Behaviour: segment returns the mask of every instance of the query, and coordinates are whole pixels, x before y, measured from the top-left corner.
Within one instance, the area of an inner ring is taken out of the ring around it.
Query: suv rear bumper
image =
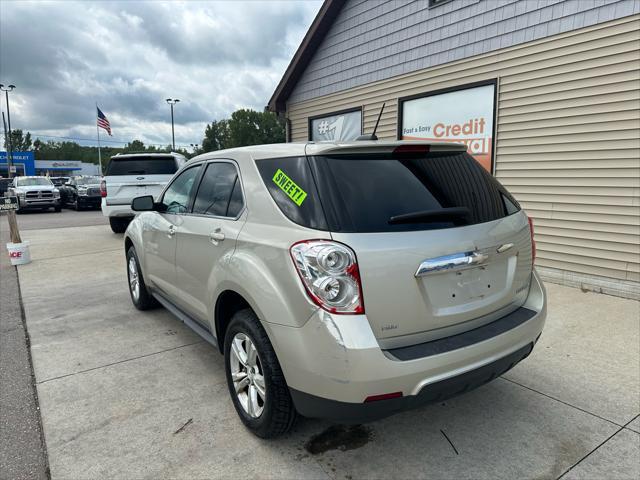
[[[295,328],[266,323],[265,325],[277,354],[298,411],[305,416],[356,422],[384,417],[395,412],[459,394],[481,385],[500,375],[528,355],[542,332],[546,316],[546,301],[544,287],[534,272],[528,297],[522,309],[530,312],[495,326],[488,325],[461,335],[440,340],[435,350],[421,345],[402,355],[381,349],[365,315],[332,315],[323,311],[316,312],[303,327]],[[403,397],[364,403],[368,397],[400,392]]]
[[[474,370],[430,384],[422,388],[418,394],[366,403],[353,403],[343,402],[327,399],[291,389],[291,395],[297,410],[302,416],[317,418],[323,418],[346,424],[357,424],[383,418],[398,412],[420,407],[430,403],[439,402],[464,393],[487,383],[503,374],[529,355],[535,345],[531,343],[508,355]]]
[[[124,202],[116,204],[113,204],[106,199],[107,198],[102,198],[101,204],[101,208],[103,216],[108,217],[134,217],[135,214],[131,208],[131,202]]]

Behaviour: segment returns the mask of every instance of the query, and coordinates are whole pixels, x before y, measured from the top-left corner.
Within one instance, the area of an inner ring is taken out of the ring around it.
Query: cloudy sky
[[[263,109],[321,4],[320,0],[278,1],[257,0],[253,1],[164,2],[156,1],[84,1],[30,2],[1,0],[0,5],[0,83],[17,85],[10,97],[12,127],[30,131],[44,140],[52,138],[43,135],[92,139],[96,137],[95,102],[111,121],[114,141],[125,142],[138,138],[147,143],[166,145],[171,142],[170,111],[164,99],[169,97],[181,99],[175,110],[177,145],[200,144],[206,122],[225,117],[238,108]],[[4,112],[6,107],[3,96],[0,104]]]

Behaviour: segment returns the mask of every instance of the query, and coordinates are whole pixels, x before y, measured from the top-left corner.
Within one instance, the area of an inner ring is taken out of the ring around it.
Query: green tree
[[[123,151],[126,152],[143,152],[147,151],[147,148],[142,141],[135,139],[133,141],[128,143],[124,148]]]
[[[28,151],[32,149],[32,143],[30,131],[24,134],[22,129],[13,129],[10,136],[11,146],[13,151],[19,152]]]
[[[237,147],[253,145],[285,142],[285,129],[283,124],[273,112],[260,112],[248,109],[240,109],[233,113],[230,119],[214,121],[205,127],[205,135],[202,141],[201,152],[205,152]]]
[[[205,131],[205,135],[202,141],[201,149],[201,153],[212,151],[221,150],[229,147],[229,133],[228,120],[224,120],[214,121],[209,125],[206,126]]]
[[[233,113],[229,122],[229,147],[236,147],[252,145],[275,143],[280,143],[285,141],[285,132],[284,125],[280,122],[275,114],[271,112],[262,112],[246,109],[241,109]]]

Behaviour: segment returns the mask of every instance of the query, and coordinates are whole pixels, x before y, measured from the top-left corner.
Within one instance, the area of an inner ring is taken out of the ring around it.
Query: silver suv
[[[260,437],[272,437],[289,430],[297,414],[348,423],[368,421],[468,391],[499,376],[530,354],[542,331],[546,313],[544,288],[533,268],[535,248],[531,221],[504,187],[457,144],[365,141],[343,144],[315,143],[254,146],[205,154],[191,160],[175,176],[156,201],[151,195],[134,199],[132,208],[139,213],[124,234],[131,298],[138,309],[164,306],[224,354],[228,387],[235,407],[244,424]]]

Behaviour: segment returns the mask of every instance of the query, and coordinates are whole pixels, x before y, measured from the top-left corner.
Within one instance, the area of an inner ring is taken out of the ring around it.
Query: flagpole
[[[98,147],[99,165],[100,171],[100,175],[102,175],[103,174],[101,158],[101,149],[100,142],[99,127],[97,121],[97,116],[96,119],[96,127],[97,133]],[[97,103],[96,101],[96,116],[97,114],[97,109],[98,111]]]

